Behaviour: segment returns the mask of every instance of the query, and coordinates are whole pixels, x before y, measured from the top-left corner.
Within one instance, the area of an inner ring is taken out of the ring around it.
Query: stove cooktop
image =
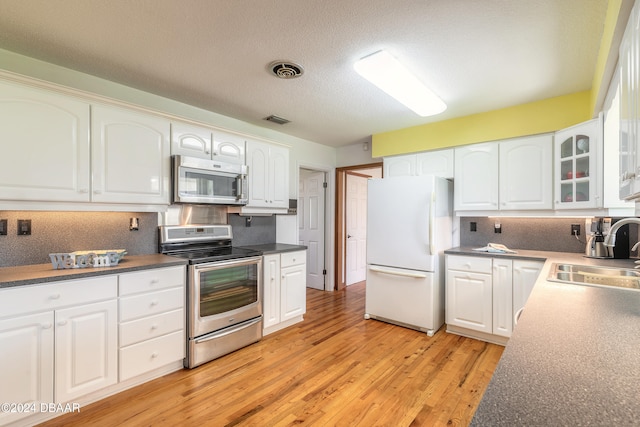
[[[190,264],[196,264],[221,261],[257,256],[261,256],[262,252],[254,250],[235,247],[217,247],[209,249],[202,248],[191,251],[167,252],[164,254],[188,260]]]

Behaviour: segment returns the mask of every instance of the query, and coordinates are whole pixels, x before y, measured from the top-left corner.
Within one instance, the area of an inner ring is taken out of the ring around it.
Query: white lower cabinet
[[[446,315],[447,331],[504,345],[513,332],[514,316],[524,305],[545,262],[513,259],[451,255],[447,255],[446,306]]]
[[[0,397],[3,402],[19,405],[24,408],[28,405],[35,410],[0,413],[0,425],[15,421],[40,413],[40,404],[64,403],[117,383],[117,276],[114,275],[5,289],[0,289],[0,384]]]
[[[306,251],[299,251],[265,255],[263,259],[263,311],[264,321],[263,326],[265,335],[287,327],[302,320],[306,309]]]
[[[0,289],[0,402],[15,405],[14,412],[0,411],[0,425],[17,422],[18,425],[33,425],[62,414],[41,412],[41,404],[85,404],[180,368],[185,354],[185,266],[177,266],[144,270],[135,272]]]
[[[156,369],[176,361],[184,360],[186,350],[185,327],[185,279],[186,275],[184,267],[170,267],[124,274],[120,275],[119,305],[120,309],[119,338],[119,380],[123,381]]]
[[[53,311],[0,320],[0,378],[0,402],[28,406],[35,405],[39,406],[40,402],[54,402],[54,331],[53,326],[54,318]],[[32,414],[28,412],[18,412],[17,407],[15,412],[4,411],[0,412],[0,425],[21,419]]]

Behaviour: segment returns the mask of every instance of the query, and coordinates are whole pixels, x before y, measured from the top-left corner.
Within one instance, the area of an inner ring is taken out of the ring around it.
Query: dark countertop
[[[640,425],[640,291],[615,288],[564,284],[547,280],[552,263],[562,262],[633,268],[633,259],[619,260],[602,260],[586,258],[579,254],[552,252],[519,251],[509,255],[478,253],[467,248],[457,248],[446,253],[485,256],[533,257],[546,259],[545,264],[482,399],[471,424],[475,426],[620,425]]]
[[[290,252],[302,250],[306,250],[308,248],[303,245],[298,245],[278,243],[272,243],[270,244],[253,245],[247,246],[241,246],[244,248],[262,251],[264,255],[286,252]]]
[[[0,268],[0,288],[6,288],[25,285],[74,279],[127,272],[147,269],[182,265],[186,265],[188,261],[175,257],[158,254],[153,254],[149,255],[125,256],[116,266],[110,267],[100,267],[96,268],[92,267],[69,269],[53,269],[52,263],[42,264],[38,264]]]

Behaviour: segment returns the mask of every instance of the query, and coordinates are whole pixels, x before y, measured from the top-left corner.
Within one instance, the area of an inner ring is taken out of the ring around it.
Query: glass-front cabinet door
[[[602,167],[600,158],[602,129],[600,119],[595,119],[555,133],[554,139],[555,147],[555,209],[569,209],[596,208],[602,205],[601,189],[602,175]]]

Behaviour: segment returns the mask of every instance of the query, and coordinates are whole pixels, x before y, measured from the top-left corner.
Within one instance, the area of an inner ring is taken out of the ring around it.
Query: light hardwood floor
[[[82,408],[80,413],[64,415],[43,425],[50,426],[289,426],[300,424],[320,426],[426,426],[468,425],[502,353],[503,347],[445,333],[443,328],[431,338],[423,333],[373,320],[363,320],[365,283],[359,283],[339,292],[325,292],[307,289],[307,312],[304,322],[267,336],[257,343],[194,369],[176,372]]]

